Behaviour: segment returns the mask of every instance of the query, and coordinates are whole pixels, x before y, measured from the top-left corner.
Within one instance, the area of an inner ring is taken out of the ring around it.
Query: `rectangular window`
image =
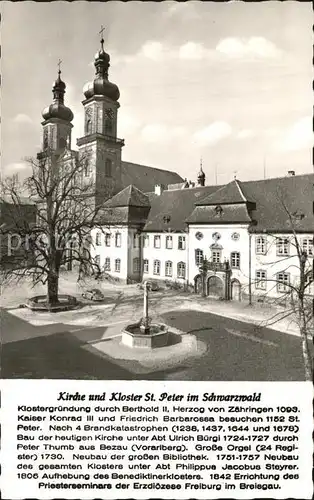
[[[264,236],[256,236],[255,243],[255,248],[256,254],[262,254],[262,255],[266,254],[266,237]]]
[[[121,268],[121,259],[115,259],[115,272],[120,272]]]
[[[121,233],[117,232],[115,235],[115,246],[117,247],[121,247]]]
[[[177,265],[177,277],[185,279],[186,269],[185,263],[183,262],[179,262]]]
[[[160,275],[160,261],[158,260],[154,260],[154,267],[153,274],[156,275]]]
[[[179,236],[178,239],[178,249],[183,250],[187,249],[186,248],[186,237],[184,236]]]
[[[266,290],[266,283],[267,275],[266,271],[261,270],[257,270],[255,274],[255,288],[257,289]]]
[[[289,254],[289,239],[287,238],[281,238],[281,237],[276,239],[276,242],[277,256],[288,256]]]
[[[144,273],[148,273],[149,271],[149,263],[148,259],[144,259],[143,264],[143,271]]]
[[[166,249],[172,249],[173,247],[173,240],[172,236],[167,235],[166,238]]]
[[[170,277],[172,276],[172,262],[170,261],[166,261],[165,266],[165,276]]]
[[[306,252],[307,256],[312,257],[313,257],[314,254],[313,249],[313,238],[304,238],[303,237],[301,246],[303,252]]]
[[[212,262],[215,263],[220,263],[221,261],[221,251],[219,250],[212,250]]]
[[[106,233],[105,236],[105,245],[106,247],[110,247],[111,245],[111,235],[110,233]]]
[[[197,266],[200,266],[202,264],[203,260],[203,250],[197,249],[195,251],[195,262]]]
[[[231,255],[231,267],[237,269],[241,268],[240,267],[240,253],[238,252],[232,252]]]
[[[144,235],[143,238],[143,247],[146,248],[149,246],[149,235]]]
[[[154,237],[154,248],[160,248],[161,244],[161,237],[156,235]]]
[[[96,255],[95,258],[95,264],[98,266],[100,266],[100,255]]]
[[[136,257],[136,258],[133,259],[133,271],[134,273],[138,273],[140,270],[140,259]]]
[[[101,244],[101,232],[97,232],[96,235],[96,246],[100,246]]]
[[[105,271],[110,271],[111,267],[110,258],[108,257],[106,258],[105,259],[105,263],[104,267]]]
[[[289,273],[283,272],[277,274],[277,291],[282,292],[286,292],[288,291],[290,287],[289,288],[290,281],[290,277]]]

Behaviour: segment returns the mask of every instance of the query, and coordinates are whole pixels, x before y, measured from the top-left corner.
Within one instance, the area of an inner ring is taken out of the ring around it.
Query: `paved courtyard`
[[[284,320],[267,329],[268,320],[275,312],[264,307],[250,307],[244,304],[215,301],[172,290],[150,293],[150,315],[167,323],[177,335],[177,341],[170,347],[158,349],[150,354],[135,354],[120,344],[121,329],[128,323],[140,318],[142,313],[142,292],[135,286],[102,286],[106,299],[104,304],[88,304],[76,311],[60,313],[37,313],[16,307],[23,300],[20,296],[13,298],[6,290],[3,295],[1,320],[2,346],[2,378],[127,379],[184,380],[304,380],[300,341],[295,325]],[[65,293],[71,293],[69,284]]]

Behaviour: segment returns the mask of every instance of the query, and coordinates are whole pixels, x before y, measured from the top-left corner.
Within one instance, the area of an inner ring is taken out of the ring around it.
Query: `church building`
[[[84,86],[84,135],[77,140],[78,151],[70,149],[73,113],[64,103],[65,85],[59,74],[53,88],[53,103],[43,111],[43,153],[48,146],[66,157],[87,155],[89,159],[83,175],[94,183],[94,204],[102,207],[98,219],[98,226],[92,230],[92,254],[98,266],[110,275],[127,283],[140,282],[145,279],[166,281],[192,287],[199,294],[203,289],[204,277],[200,270],[205,258],[208,262],[205,279],[206,294],[228,300],[242,300],[247,297],[283,296],[291,284],[298,280],[299,259],[295,244],[296,238],[308,263],[313,259],[314,205],[314,174],[296,175],[292,172],[285,177],[243,182],[235,178],[223,186],[207,185],[202,164],[194,182],[188,181],[175,172],[133,163],[122,160],[124,140],[117,137],[120,90],[109,79],[110,56],[104,51],[104,39],[95,57],[96,78]],[[307,294],[314,295],[312,282],[307,289]]]

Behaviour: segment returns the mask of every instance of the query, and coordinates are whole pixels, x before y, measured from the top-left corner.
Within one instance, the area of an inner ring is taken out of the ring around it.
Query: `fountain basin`
[[[149,333],[143,333],[140,327],[140,323],[134,323],[136,324],[127,325],[123,331],[122,329],[122,336],[121,343],[131,348],[148,349],[152,349],[166,346],[168,342],[168,329],[167,325],[160,323],[151,323],[149,329]]]

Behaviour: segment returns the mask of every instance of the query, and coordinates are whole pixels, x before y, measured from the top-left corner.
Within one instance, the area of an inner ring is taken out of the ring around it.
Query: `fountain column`
[[[144,291],[143,313],[143,320],[142,324],[140,328],[142,332],[142,333],[147,334],[149,333],[149,325],[148,306],[148,288],[149,282],[145,281],[143,285]]]

